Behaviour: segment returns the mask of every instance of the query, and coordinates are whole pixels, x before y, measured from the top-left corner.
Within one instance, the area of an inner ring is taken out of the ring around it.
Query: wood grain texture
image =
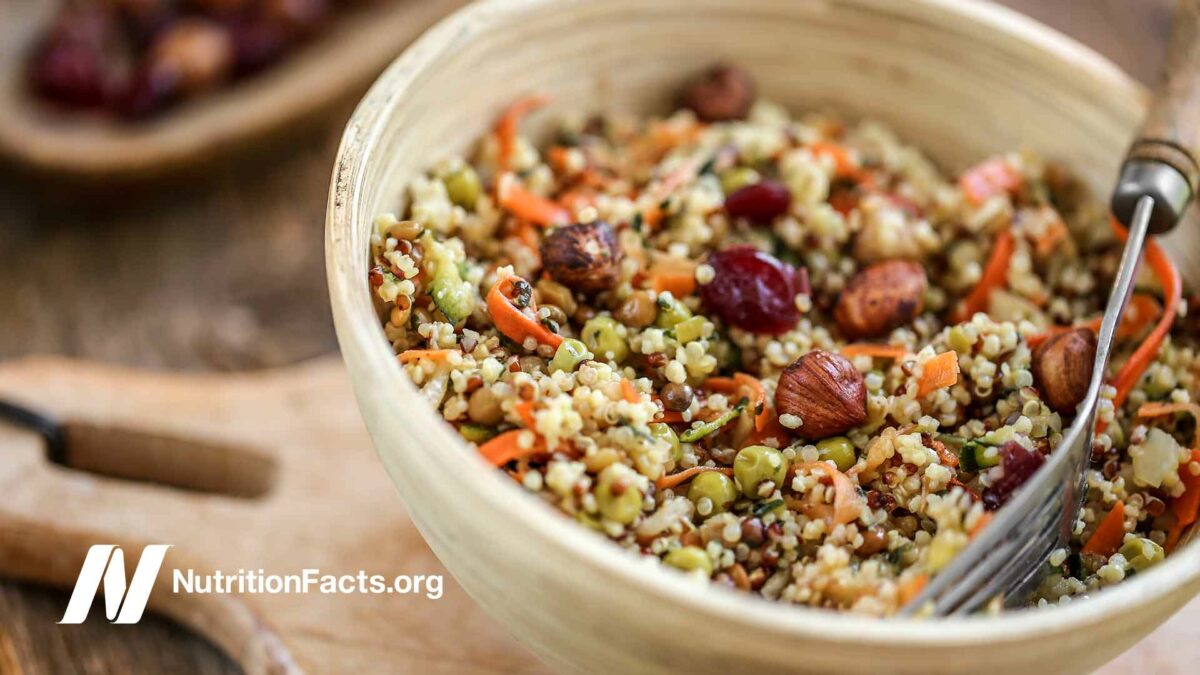
[[[227,496],[219,478],[208,485],[219,493],[183,490],[154,483],[122,481],[47,463],[40,439],[27,431],[0,425],[0,445],[7,457],[0,470],[0,573],[40,584],[72,585],[89,547],[100,542],[123,546],[129,571],[144,544],[171,544],[148,606],[214,641],[249,674],[398,672],[403,673],[535,672],[540,666],[470,601],[424,544],[371,449],[340,360],[333,356],[283,369],[238,375],[188,375],[136,372],[63,359],[25,359],[0,366],[0,397],[43,410],[70,424],[126,432],[106,439],[92,438],[94,460],[105,452],[118,461],[136,434],[158,439],[160,476],[189,473],[203,448],[226,448],[226,487],[237,488],[245,474],[269,472],[270,489],[257,497]],[[175,570],[193,570],[199,575],[255,570],[295,576],[310,568],[329,575],[381,575],[390,581],[400,575],[442,575],[442,595],[297,592],[278,594],[173,593],[171,583]]]
[[[1178,0],[1170,39],[1166,51],[1162,77],[1154,90],[1154,96],[1138,141],[1164,142],[1187,151],[1191,155],[1186,157],[1163,157],[1185,176],[1194,189],[1200,174],[1200,169],[1196,164],[1196,154],[1200,153],[1200,0]]]
[[[329,172],[348,106],[298,136],[257,148],[237,163],[151,189],[105,195],[103,185],[87,196],[53,183],[31,182],[0,172],[0,289],[0,358],[49,352],[160,369],[229,371],[287,364],[335,349],[322,268],[321,229]],[[239,669],[210,645],[155,614],[135,626],[116,627],[97,620],[71,630],[54,625],[66,605],[67,592],[0,579],[0,674],[14,661],[28,674],[133,672],[234,673]],[[1144,82],[1153,81],[1166,41],[1172,0],[1005,0],[1009,4],[1097,49]],[[1187,673],[1200,656],[1190,649],[1200,615],[1200,603],[1194,603],[1144,642],[1106,667],[1104,673]],[[0,18],[13,5],[0,1]]]

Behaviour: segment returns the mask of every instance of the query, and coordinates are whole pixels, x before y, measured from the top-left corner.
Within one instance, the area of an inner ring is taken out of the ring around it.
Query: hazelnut
[[[232,37],[227,29],[215,21],[199,18],[186,18],[176,22],[156,39],[149,56],[151,66],[155,71],[173,73],[179,80],[180,88],[186,92],[193,92],[213,86],[225,78],[232,71],[234,52]]]
[[[1076,329],[1053,336],[1038,346],[1032,354],[1032,372],[1036,386],[1051,409],[1061,414],[1073,413],[1086,394],[1090,382],[1096,350],[1096,337],[1089,329]]]
[[[802,356],[784,370],[779,379],[775,396],[776,411],[781,415],[788,414],[798,416],[803,424],[792,432],[803,438],[814,440],[839,435],[866,421],[866,392],[863,377],[848,360],[840,355],[820,350],[814,350]]]
[[[909,322],[923,311],[927,280],[924,269],[920,264],[909,261],[893,260],[874,264],[862,270],[850,279],[841,293],[834,311],[834,318],[843,335],[851,339],[879,336]]]
[[[576,291],[591,293],[611,288],[617,283],[619,276],[619,265],[622,255],[614,230],[604,221],[595,221],[591,223],[577,223],[557,229],[547,236],[540,247],[544,268],[554,280]]]
[[[686,85],[680,97],[681,106],[693,110],[701,120],[709,122],[736,120],[745,118],[756,97],[756,89],[754,81],[745,70],[724,64],[716,64]]]

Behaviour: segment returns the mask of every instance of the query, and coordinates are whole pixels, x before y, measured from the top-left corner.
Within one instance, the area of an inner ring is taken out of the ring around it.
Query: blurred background
[[[440,0],[261,0],[263,17],[246,18],[242,0],[197,0],[223,29],[214,33],[184,12],[154,13],[167,3],[150,0],[118,0],[154,29],[180,27],[168,45],[138,42],[112,47],[86,16],[55,26],[59,0],[0,0],[0,290],[0,359],[50,353],[153,369],[200,371],[238,371],[290,364],[336,350],[325,287],[323,222],[331,165],[344,122],[370,79],[421,29],[457,3]],[[66,629],[56,626],[68,593],[0,579],[0,672],[112,672],[233,673],[237,668],[212,646],[162,618],[150,617],[135,626],[114,626],[99,620]],[[1007,4],[1087,43],[1143,82],[1153,79],[1168,30],[1169,0],[1003,0]],[[28,97],[31,76],[41,98],[95,109],[87,115],[114,118],[80,124]],[[91,60],[115,49],[125,54],[98,75]],[[97,51],[60,45],[91,40],[105,44]]]

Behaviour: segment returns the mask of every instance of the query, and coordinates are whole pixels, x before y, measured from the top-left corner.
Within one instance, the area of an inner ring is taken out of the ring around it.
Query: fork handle
[[[1200,183],[1200,166],[1196,158],[1200,143],[1200,0],[1178,0],[1161,78],[1153,93],[1143,126],[1128,152],[1112,202],[1113,214],[1128,226],[1139,197],[1149,195],[1156,200],[1149,231],[1158,235],[1169,230],[1179,221]]]

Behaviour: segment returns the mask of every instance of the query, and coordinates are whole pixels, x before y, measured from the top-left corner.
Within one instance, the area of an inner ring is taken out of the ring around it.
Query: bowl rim
[[[944,619],[880,618],[771,602],[744,593],[706,585],[702,586],[629,553],[564,518],[548,518],[548,507],[487,465],[430,407],[416,413],[445,447],[446,472],[457,472],[460,481],[524,531],[645,593],[647,601],[659,600],[774,634],[817,635],[834,642],[900,644],[918,647],[941,647],[1016,640],[1035,634],[1062,634],[1089,627],[1112,614],[1158,603],[1200,578],[1200,545],[1185,546],[1156,568],[1086,599],[1046,611],[1013,611],[999,615]],[[357,217],[374,218],[374,214],[360,214],[357,198],[364,190],[364,170],[392,106],[426,67],[499,17],[539,10],[563,0],[477,0],[438,22],[402,53],[377,80],[351,115],[339,147],[330,187],[326,236],[326,262],[331,301],[340,345],[353,378],[357,367],[375,373],[371,397],[383,397],[390,408],[402,406],[418,392],[404,376],[373,312],[362,310],[370,307],[368,288],[355,260],[366,253],[350,246]],[[1061,33],[1011,9],[982,0],[911,0],[899,7],[884,0],[827,0],[868,10],[882,8],[911,15],[938,11],[976,29],[987,29],[1018,40],[1136,100],[1145,100],[1145,90],[1105,57]],[[389,453],[377,443],[380,455]]]

